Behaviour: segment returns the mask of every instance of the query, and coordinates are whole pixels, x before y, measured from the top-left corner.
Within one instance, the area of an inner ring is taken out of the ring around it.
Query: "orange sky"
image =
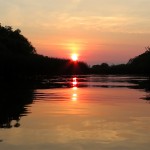
[[[11,25],[14,29],[18,28],[21,29],[23,35],[25,35],[32,43],[36,48],[38,53],[52,57],[70,58],[72,53],[76,53],[79,55],[79,59],[86,62],[91,65],[94,64],[99,64],[103,62],[106,62],[110,64],[125,63],[131,58],[144,52],[144,47],[149,46],[150,32],[149,28],[150,26],[150,4],[149,0],[122,0],[124,1],[116,0],[109,0],[105,1],[101,0],[31,0],[10,0],[4,1],[0,0],[0,20],[2,25]]]

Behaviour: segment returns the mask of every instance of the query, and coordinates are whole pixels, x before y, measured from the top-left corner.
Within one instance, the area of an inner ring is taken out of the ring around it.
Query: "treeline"
[[[150,73],[150,47],[146,47],[146,51],[144,53],[129,60],[128,63],[124,64],[112,65],[108,65],[107,63],[103,63],[99,65],[93,65],[91,68],[91,73],[98,74],[134,74],[149,75]]]
[[[145,48],[145,52],[134,58],[129,60],[128,64],[127,62],[128,69],[130,73],[145,74],[150,74],[150,48],[149,46]]]
[[[21,56],[16,55],[12,56],[2,57],[0,60],[1,75],[7,77],[11,76],[13,77],[34,76],[43,76],[58,75],[63,74],[61,75],[74,74],[83,74],[87,73],[89,68],[88,67],[85,63],[81,62],[77,62],[75,63],[67,59],[51,58],[45,56],[39,55],[35,54],[37,55],[29,55],[28,57],[19,55]]]
[[[37,54],[36,50],[28,40],[27,38],[22,35],[20,30],[19,29],[13,30],[12,27],[8,26],[3,27],[5,26],[0,25],[0,77],[15,77],[19,78],[23,77],[46,76],[54,75],[59,74],[83,74],[88,73],[89,69],[88,65],[86,63],[82,62],[72,62],[72,61],[68,59],[52,58],[45,56]]]
[[[150,47],[146,47],[146,51],[142,54],[132,59],[130,59],[128,63],[124,64],[112,65],[108,65],[107,63],[103,63],[99,65],[94,65],[90,68],[86,63],[82,62],[74,62],[68,59],[52,58],[45,56],[37,54],[36,50],[28,39],[22,35],[20,30],[19,29],[13,30],[12,27],[8,26],[2,26],[0,23],[0,79],[6,78],[10,78],[35,77],[56,75],[60,75],[83,74],[90,74],[88,73],[95,74],[142,74],[149,75],[150,73]]]

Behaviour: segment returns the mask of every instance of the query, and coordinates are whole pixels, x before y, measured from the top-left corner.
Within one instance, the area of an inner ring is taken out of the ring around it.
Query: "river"
[[[132,76],[96,75],[87,75],[83,76],[59,76],[43,81],[49,85],[47,88],[27,89],[11,89],[1,92],[1,100],[2,98],[0,114],[0,149],[5,150],[73,150],[149,150],[150,144],[150,104],[149,100],[150,96],[150,92],[145,88],[141,88],[137,83],[139,83],[147,80],[147,77]]]

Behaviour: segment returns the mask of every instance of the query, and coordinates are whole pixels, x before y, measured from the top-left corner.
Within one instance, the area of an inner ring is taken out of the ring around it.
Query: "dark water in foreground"
[[[1,91],[0,116],[0,149],[5,150],[63,150],[149,150],[150,146],[150,94],[148,90],[140,87],[137,83],[145,81],[146,77],[112,76],[80,76],[76,77],[57,77],[44,81],[49,84],[49,89],[10,89]]]

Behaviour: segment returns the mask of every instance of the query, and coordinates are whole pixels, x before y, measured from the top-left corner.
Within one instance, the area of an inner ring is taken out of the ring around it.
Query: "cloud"
[[[72,0],[73,3],[79,3],[83,0]]]
[[[59,14],[61,13],[54,13],[52,18],[55,18],[52,24],[49,24],[51,27],[53,23],[53,27],[57,30],[81,30],[87,32],[85,31],[90,31],[109,32],[115,32],[132,33],[148,33],[149,26],[148,25],[147,19],[143,18],[143,19],[135,17],[123,16],[112,16],[108,17],[102,16],[73,16],[67,13]]]
[[[31,28],[41,27],[42,30],[55,31],[65,30],[87,32],[97,31],[98,32],[112,32],[135,33],[148,33],[150,24],[149,17],[149,5],[147,0],[141,0],[133,1],[129,3],[129,0],[124,2],[117,0],[109,0],[109,4],[103,1],[91,0],[54,0],[56,1],[50,0],[43,0],[41,3],[41,0],[31,0],[33,1],[28,0],[24,1],[14,0],[10,0],[1,2],[3,5],[0,6],[0,13],[1,13],[0,17],[2,22],[14,25],[23,28],[27,26]]]

